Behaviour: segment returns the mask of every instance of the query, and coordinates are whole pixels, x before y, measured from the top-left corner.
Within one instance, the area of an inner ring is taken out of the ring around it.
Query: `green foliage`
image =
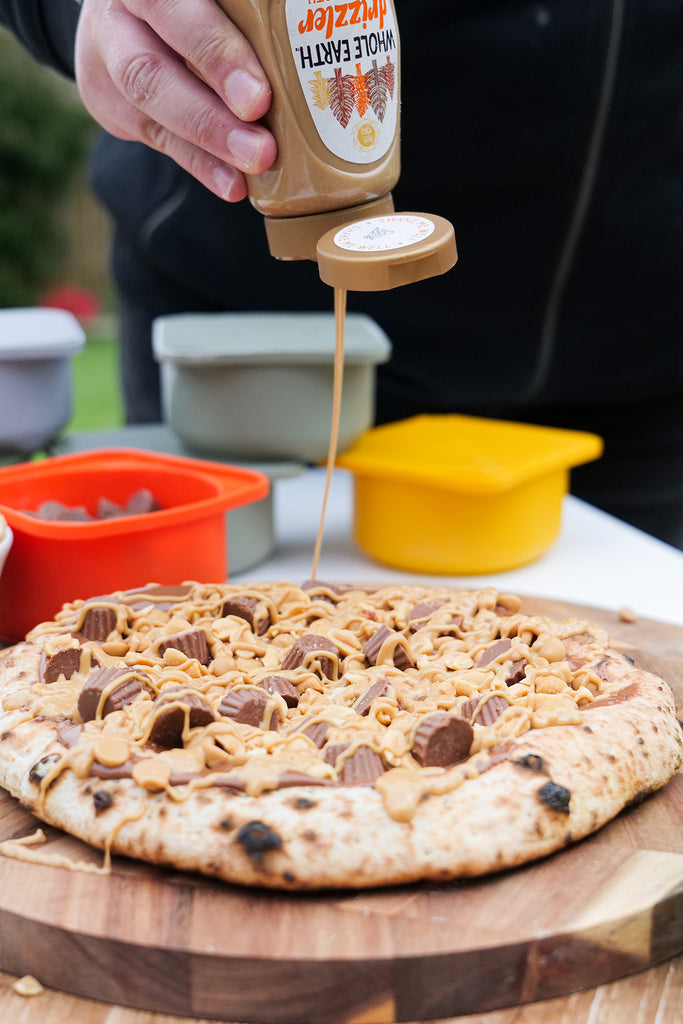
[[[83,164],[94,129],[93,123],[68,84],[34,62],[4,30],[0,34],[0,306],[33,305],[52,277],[55,262],[66,247],[66,239],[58,218],[58,207]]]

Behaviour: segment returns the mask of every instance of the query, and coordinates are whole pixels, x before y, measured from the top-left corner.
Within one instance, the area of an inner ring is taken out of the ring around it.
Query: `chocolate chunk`
[[[116,629],[117,621],[116,609],[107,606],[93,606],[88,609],[85,616],[81,627],[78,633],[82,638],[102,643],[106,641],[110,634]]]
[[[323,721],[318,721],[309,726],[299,730],[305,735],[320,749],[325,745],[326,740],[330,727],[330,723]]]
[[[283,676],[277,675],[270,675],[261,680],[258,685],[270,693],[276,694],[282,697],[288,708],[297,707],[300,697],[298,690],[291,681]]]
[[[461,703],[459,710],[459,714],[463,717],[471,721],[474,714],[479,704],[479,697],[470,697]]]
[[[222,618],[231,615],[242,619],[247,622],[253,632],[257,635],[261,636],[265,634],[271,624],[270,612],[266,611],[259,617],[254,617],[259,603],[258,599],[246,597],[233,597],[224,602],[221,612]]]
[[[98,499],[97,510],[97,518],[103,520],[125,516],[125,508],[105,497]]]
[[[81,522],[90,521],[92,517],[87,510],[85,506],[68,506],[57,500],[47,500],[41,504],[37,510],[31,514],[40,519],[54,521],[72,521]]]
[[[528,662],[526,658],[523,658],[518,661],[513,663],[511,668],[505,679],[506,685],[511,686],[521,682],[525,677],[525,672]]]
[[[378,629],[366,643],[363,648],[366,657],[370,665],[375,665],[381,648],[387,639],[393,636],[399,635],[384,624]],[[401,643],[397,643],[394,649],[392,659],[394,665],[402,671],[415,667],[405,648]]]
[[[68,748],[75,746],[79,739],[83,727],[79,724],[68,722],[58,728],[56,739],[63,745]]]
[[[427,601],[419,602],[413,606],[408,615],[408,622],[413,632],[419,629],[431,616],[435,612],[445,604],[445,600],[431,600]]]
[[[340,596],[350,588],[339,585],[315,580],[308,580],[301,584],[301,589],[308,593],[312,599],[322,600],[332,604],[336,604]]]
[[[570,790],[552,781],[549,781],[542,787],[537,792],[538,799],[545,805],[551,809],[567,814],[569,814],[569,807],[571,796]]]
[[[486,727],[491,726],[510,705],[504,697],[494,693],[481,707],[474,720],[474,723]]]
[[[363,649],[366,657],[370,665],[375,665],[380,650],[383,643],[393,633],[385,624],[376,631],[364,645]]]
[[[289,670],[304,665],[312,671],[319,669],[320,673],[331,680],[336,680],[339,656],[339,651],[335,644],[327,637],[315,634],[305,634],[296,641],[284,657],[282,664],[283,670]],[[318,652],[327,652],[333,654],[334,658],[321,656]]]
[[[331,591],[334,595],[340,595],[350,588],[346,586],[341,585],[318,580],[311,580],[304,581],[301,585],[301,589],[307,592],[319,590],[318,589]]]
[[[170,585],[151,584],[145,587],[125,591],[124,595],[131,607],[135,610],[139,610],[152,604],[163,611],[168,611],[175,605],[187,599],[192,591],[192,584]]]
[[[151,491],[145,488],[140,488],[131,495],[126,503],[125,512],[129,515],[147,514],[151,512],[159,510],[161,507]]]
[[[324,761],[334,767],[336,764],[337,758],[351,745],[347,742],[339,742],[325,745],[324,750]]]
[[[80,646],[61,649],[49,657],[44,651],[41,657],[39,676],[41,682],[47,684],[53,683],[61,676],[69,680],[80,668],[83,650]],[[91,665],[96,668],[100,663],[91,656]]]
[[[229,717],[237,722],[260,728],[270,728],[270,721],[264,724],[264,717],[269,701],[267,694],[251,687],[230,690],[221,702],[218,708],[219,714],[225,717]]]
[[[385,767],[381,756],[366,745],[359,745],[352,754],[343,759],[341,763],[340,781],[345,785],[367,786],[372,785],[378,777],[385,773]]]
[[[186,720],[189,718],[189,728],[205,727],[217,718],[210,705],[200,696],[180,688],[176,696],[172,690],[164,691],[157,699],[156,703],[162,707],[155,717],[149,739],[151,744],[161,749],[181,748],[183,744],[182,735]],[[163,704],[173,705],[164,708]]]
[[[414,735],[412,751],[413,757],[423,766],[433,766],[446,767],[456,764],[468,757],[474,734],[471,723],[464,717],[444,712],[438,712],[425,716],[420,722]]]
[[[205,631],[201,629],[194,629],[181,632],[162,641],[159,645],[159,655],[162,656],[167,649],[176,649],[190,659],[196,659],[200,664],[207,666],[211,660],[211,653]]]
[[[237,841],[241,843],[246,853],[258,862],[262,859],[265,853],[272,850],[279,850],[282,846],[282,838],[263,822],[255,820],[248,823],[241,827],[236,836]]]
[[[99,813],[109,808],[112,804],[112,799],[111,794],[103,790],[98,790],[93,793],[93,800],[96,813]]]
[[[447,602],[437,600],[421,602],[415,605],[408,616],[408,624],[411,632],[415,632],[427,625],[431,626],[430,617]],[[457,636],[456,629],[462,626],[463,620],[463,615],[451,615],[449,623],[440,623],[438,627],[438,636]]]
[[[505,638],[498,641],[487,648],[481,653],[477,661],[477,666],[482,667],[489,664],[511,648],[512,642],[510,638]]]
[[[138,694],[144,691],[154,697],[154,691],[144,673],[133,672],[127,669],[114,666],[97,668],[89,676],[78,697],[78,709],[83,722],[94,720],[97,716],[98,709],[103,692],[120,676],[122,681],[109,692],[101,712],[102,717],[120,709],[133,701]]]
[[[387,679],[380,679],[371,685],[358,699],[352,707],[359,715],[363,716],[368,715],[373,701],[382,696],[386,695],[389,690],[389,685]]]

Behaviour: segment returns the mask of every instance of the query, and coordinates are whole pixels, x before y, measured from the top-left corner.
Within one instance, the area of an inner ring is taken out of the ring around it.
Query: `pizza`
[[[250,585],[156,584],[70,603],[0,656],[0,783],[39,819],[67,831],[111,855],[120,854],[237,883],[280,889],[350,888],[480,876],[549,855],[595,831],[628,805],[667,784],[682,763],[683,737],[671,690],[661,678],[641,669],[611,645],[606,632],[586,621],[525,614],[519,598],[490,589],[466,590],[415,585],[358,586],[275,581]]]

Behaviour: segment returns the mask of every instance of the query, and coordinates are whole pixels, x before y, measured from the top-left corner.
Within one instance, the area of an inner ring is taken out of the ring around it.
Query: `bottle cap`
[[[265,217],[266,232],[270,253],[274,257],[281,260],[315,260],[318,240],[330,230],[336,230],[354,220],[392,213],[394,206],[392,196],[388,194],[382,197],[354,207],[327,211],[315,214],[289,217]]]
[[[356,220],[329,231],[318,240],[317,255],[321,280],[333,287],[354,291],[376,291],[389,289],[442,274],[451,268],[457,260],[457,250],[453,227],[449,221],[433,214],[411,213],[393,213]]]

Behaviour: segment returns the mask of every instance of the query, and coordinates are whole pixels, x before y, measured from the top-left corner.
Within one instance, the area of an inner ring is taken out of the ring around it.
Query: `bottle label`
[[[293,57],[305,99],[321,141],[335,155],[348,162],[362,164],[374,162],[384,156],[391,147],[398,126],[398,33],[393,7],[389,0],[352,0],[342,3],[331,0],[286,0],[286,20]]]
[[[344,250],[361,253],[374,253],[403,248],[423,241],[435,231],[435,223],[427,218],[411,214],[390,214],[353,222],[345,226],[336,233],[333,240],[335,245]]]

